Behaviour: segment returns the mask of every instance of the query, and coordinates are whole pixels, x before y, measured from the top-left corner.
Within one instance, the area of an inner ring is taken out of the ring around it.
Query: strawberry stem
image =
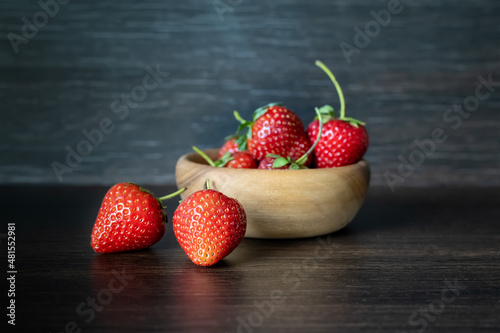
[[[339,97],[341,106],[340,113],[340,119],[346,118],[345,117],[345,105],[344,96],[341,88],[335,77],[331,71],[320,61],[316,59],[315,65],[321,68],[329,77],[335,86]]]
[[[184,187],[175,192],[165,196],[156,199],[160,201],[160,202],[164,200],[169,199],[178,195],[185,191],[188,188]]]
[[[210,166],[215,167],[223,167],[229,162],[234,159],[234,158],[229,151],[226,151],[224,155],[219,159],[215,161],[214,161],[207,156],[204,152],[197,148],[197,147],[193,146],[193,150],[199,154],[205,161],[207,161]]]
[[[340,112],[340,116],[338,119],[346,122],[357,128],[360,125],[364,126],[367,125],[363,122],[359,120],[353,118],[347,117],[345,117],[345,102],[343,93],[341,88],[332,72],[320,61],[316,59],[315,65],[321,68],[329,77],[335,86],[340,100],[341,108]],[[333,109],[332,111],[332,118],[333,116]]]
[[[216,166],[213,160],[209,157],[204,152],[197,148],[198,147],[193,146],[192,149],[200,155],[210,166],[215,167],[217,167]]]
[[[309,155],[312,153],[319,142],[322,134],[323,126],[323,120],[321,116],[320,110],[316,107],[315,106],[315,111],[317,115],[320,126],[317,138],[314,143],[305,154],[300,157],[295,163],[299,165],[303,165],[306,161]]]
[[[235,118],[240,124],[237,129],[236,133],[237,137],[238,137],[237,142],[241,150],[246,150],[247,144],[246,139],[251,137],[253,122],[252,121],[248,121],[242,118],[238,111],[234,110],[233,114]],[[239,134],[243,129],[248,128],[248,130],[245,139],[245,136]]]
[[[204,184],[203,189],[204,190],[209,190],[210,188],[210,181],[208,178]]]
[[[233,113],[234,116],[236,120],[237,120],[241,123],[244,124],[242,123],[248,122],[242,118],[238,112],[239,111],[234,110]]]

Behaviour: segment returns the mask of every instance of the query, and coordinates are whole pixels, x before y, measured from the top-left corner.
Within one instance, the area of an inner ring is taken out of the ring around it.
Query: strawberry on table
[[[165,232],[166,215],[163,211],[163,207],[161,201],[175,196],[184,191],[185,188],[161,198],[156,198],[148,191],[132,183],[119,183],[110,188],[104,198],[92,231],[91,238],[91,245],[94,250],[99,253],[107,253],[120,252],[147,248],[157,243],[163,236]]]
[[[245,235],[247,222],[245,212],[242,206],[238,201],[210,188],[208,179],[205,188],[194,193],[181,202],[175,211],[173,218],[173,227],[174,233],[180,245],[194,264],[201,266],[210,266],[215,264],[231,253],[239,244]]]
[[[323,123],[323,133],[319,142],[314,150],[315,156],[315,161],[318,168],[327,168],[338,167],[353,164],[359,161],[367,150],[369,143],[368,134],[365,127],[365,123],[355,119],[345,116],[345,106],[344,97],[340,86],[331,72],[321,61],[316,61],[316,65],[322,69],[329,77],[332,81],[336,88],[341,104],[340,116],[335,118],[333,107],[326,105],[319,109]],[[318,116],[308,127],[307,132],[311,142],[316,139],[318,134],[319,124]]]
[[[295,160],[299,159],[302,155],[306,153],[311,146],[307,134],[299,117],[293,112],[277,103],[272,103],[255,110],[252,122],[244,120],[236,111],[234,112],[236,119],[240,121],[240,131],[244,127],[248,127],[247,138],[248,149],[254,156],[259,161],[263,160],[268,154],[274,154],[282,156],[288,156]],[[312,161],[311,155],[305,163],[306,167],[310,165]]]

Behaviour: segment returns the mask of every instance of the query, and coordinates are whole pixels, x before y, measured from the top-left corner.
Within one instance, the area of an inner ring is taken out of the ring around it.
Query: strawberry
[[[155,244],[163,237],[165,230],[166,216],[163,211],[163,207],[161,201],[175,196],[186,189],[182,189],[174,193],[161,198],[156,198],[148,191],[132,183],[119,183],[110,188],[104,198],[92,231],[91,238],[91,245],[94,250],[99,253],[107,253],[120,252],[147,248]]]
[[[237,151],[232,154],[227,150],[222,157],[218,161],[214,161],[207,155],[202,151],[196,147],[193,146],[193,150],[195,150],[202,158],[206,160],[209,165],[213,167],[243,168],[247,168],[248,169],[253,168],[253,169],[257,168],[257,164],[252,154],[247,151]]]
[[[258,164],[258,169],[274,170],[277,169],[289,169],[288,161],[287,160],[287,165],[278,165],[275,163],[276,159],[283,158],[278,155],[270,154],[269,154]]]
[[[231,168],[249,169],[253,169],[257,168],[257,164],[252,154],[251,154],[247,151],[243,151],[241,152],[234,152],[232,155],[232,160],[229,161],[226,165],[226,167]]]
[[[220,148],[218,158],[221,159],[224,155],[227,151],[228,152],[231,154],[236,153],[234,152],[239,152],[240,150],[238,143],[236,142],[237,138],[233,136],[223,144],[224,145]]]
[[[252,122],[248,122],[241,118],[241,117],[237,111],[233,112],[235,118],[241,123],[238,127],[236,133],[225,138],[225,142],[221,148],[220,147],[218,158],[222,160],[222,158],[226,152],[230,152],[232,154],[236,152],[243,151],[248,151],[247,139],[247,135],[241,133],[242,130],[250,126],[251,126]]]
[[[180,245],[194,264],[201,266],[210,266],[215,264],[231,253],[238,245],[244,237],[246,230],[246,215],[244,210],[240,203],[235,199],[229,197],[215,190],[209,188],[209,182],[207,179],[206,189],[194,193],[181,202],[174,213],[173,220],[173,227],[174,233]]]
[[[282,156],[288,156],[294,160],[299,159],[311,146],[301,120],[295,113],[277,103],[272,103],[255,110],[253,117],[253,123],[242,119],[235,110],[235,118],[241,122],[239,130],[243,127],[248,127],[247,140],[248,149],[254,156],[259,161],[263,160],[267,154],[276,154]],[[310,165],[313,157],[309,157],[304,165]]]
[[[343,166],[353,164],[360,160],[367,150],[369,143],[368,134],[365,127],[365,123],[345,116],[345,106],[344,97],[340,86],[331,72],[321,61],[316,61],[316,65],[322,69],[330,78],[335,86],[340,99],[341,107],[339,118],[335,118],[333,108],[327,104],[319,109],[321,115],[317,117],[308,127],[307,131],[310,141],[314,140],[318,136],[319,122],[318,118],[321,117],[323,124],[323,133],[319,142],[314,150],[315,156],[315,162],[318,168],[327,168]]]
[[[242,128],[241,129],[239,128],[236,134],[231,135],[227,137],[226,136],[226,141],[219,151],[219,155],[218,158],[221,159],[224,154],[229,151],[232,154],[236,152],[242,151],[246,151],[248,150],[247,143],[247,136],[238,132],[240,132]],[[235,113],[237,113],[236,110]]]
[[[312,145],[307,152],[302,155],[299,159],[295,160],[288,156],[287,158],[274,154],[269,154],[259,163],[258,169],[266,169],[270,170],[279,169],[289,169],[293,170],[302,169],[308,169],[305,165],[309,157],[319,142],[322,134],[323,124],[319,108],[315,108],[316,113],[319,118],[319,123],[318,132],[316,136],[316,141]]]

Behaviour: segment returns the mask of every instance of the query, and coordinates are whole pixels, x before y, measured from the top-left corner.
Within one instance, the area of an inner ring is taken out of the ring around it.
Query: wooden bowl
[[[245,237],[254,238],[299,238],[323,235],[339,230],[352,221],[363,202],[369,185],[370,171],[369,165],[364,159],[353,165],[343,167],[324,169],[281,170],[237,169],[210,167],[196,152],[181,156],[176,165],[176,179],[178,188],[187,187],[186,191],[180,195],[182,199],[203,188],[205,181],[209,179],[212,188],[238,200],[243,206],[247,215],[247,229]],[[213,160],[217,160],[218,148],[205,151]]]

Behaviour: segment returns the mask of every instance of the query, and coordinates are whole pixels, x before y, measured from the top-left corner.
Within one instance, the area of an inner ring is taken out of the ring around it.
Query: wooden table
[[[371,188],[365,203],[355,220],[343,230],[323,237],[297,240],[268,240],[244,239],[240,246],[220,264],[210,268],[198,267],[191,263],[176,241],[169,222],[166,237],[149,250],[109,255],[97,255],[90,246],[90,233],[106,187],[2,186],[1,190],[2,234],[1,240],[3,271],[7,271],[6,263],[7,223],[15,223],[16,239],[15,284],[16,326],[14,331],[63,332],[476,332],[500,332],[500,188],[398,188],[393,194],[386,188]],[[158,195],[172,192],[173,186],[152,186],[151,190]],[[177,200],[171,200],[167,209],[170,220]],[[9,301],[7,294],[2,292],[3,312]],[[9,319],[4,314],[2,326]]]

